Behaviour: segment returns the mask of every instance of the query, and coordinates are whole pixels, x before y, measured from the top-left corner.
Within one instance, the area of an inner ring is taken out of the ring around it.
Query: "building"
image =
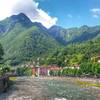
[[[73,66],[67,67],[62,68],[64,69],[80,69],[80,65],[79,64],[75,64]]]
[[[40,76],[38,75],[43,76],[50,76],[50,71],[58,71],[62,69],[61,67],[55,65],[51,65],[46,67],[45,66],[35,67],[32,68],[32,71],[33,75]]]
[[[80,65],[79,64],[75,64],[74,67],[74,69],[80,69]]]
[[[100,63],[100,56],[96,57],[91,58],[92,61]]]
[[[96,62],[100,63],[100,57],[96,57],[95,60]]]
[[[55,65],[51,65],[49,66],[48,67],[48,76],[50,76],[50,71],[58,71],[63,69],[59,66]]]

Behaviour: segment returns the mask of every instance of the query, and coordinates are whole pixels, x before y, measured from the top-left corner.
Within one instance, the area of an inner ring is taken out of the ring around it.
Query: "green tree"
[[[21,76],[31,76],[32,74],[32,69],[28,67],[18,67],[17,70],[17,74]]]
[[[3,58],[4,53],[2,45],[0,43],[0,63]]]
[[[5,73],[11,72],[12,69],[11,66],[6,65],[2,64],[1,66],[0,64],[0,74],[1,76],[7,74]]]

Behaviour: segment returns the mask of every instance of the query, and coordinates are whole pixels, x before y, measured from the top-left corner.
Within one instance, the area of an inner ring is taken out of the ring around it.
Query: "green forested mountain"
[[[91,62],[91,58],[100,56],[100,31],[99,33],[100,29],[100,26],[92,27],[90,28],[86,26],[84,26],[80,28],[80,32],[75,31],[77,30],[78,29],[71,29],[74,30],[72,33],[73,33],[75,37],[74,38],[75,39],[70,40],[67,45],[63,48],[61,48],[57,50],[47,57],[47,60],[44,62],[47,64],[56,64],[60,66],[73,66],[75,64],[80,64],[86,62],[84,63],[89,62]],[[77,35],[75,36],[75,34],[80,34],[78,37]],[[74,33],[75,32],[77,33]]]
[[[6,59],[10,59],[14,61],[15,62],[20,62],[24,60],[27,60],[31,58],[35,58],[39,56],[44,55],[48,52],[57,48],[59,45],[56,41],[56,40],[51,37],[53,36],[51,36],[47,33],[46,28],[45,28],[39,23],[33,23],[23,14],[18,14],[20,15],[15,15],[10,17],[10,18],[5,19],[5,20],[0,22],[0,41],[3,46],[5,53],[5,57]]]
[[[91,40],[97,36],[99,33],[100,35],[100,26],[90,27],[89,27],[85,25],[79,28],[73,28],[65,29],[58,26],[54,26],[49,29],[49,33],[59,42],[64,43],[62,44],[67,44],[71,43],[80,42],[78,43],[86,41]]]
[[[0,46],[0,64],[1,62],[1,61],[3,58],[4,53],[1,43]]]
[[[91,61],[91,58],[94,57],[100,56],[100,26],[89,27],[85,25],[79,28],[74,28],[66,29],[56,26],[50,28],[49,31],[52,33],[50,33],[57,41],[67,45],[65,47],[57,50],[52,54],[47,57],[47,61],[45,61],[45,63],[50,64],[56,64],[62,66],[73,66],[75,64],[79,64],[85,62]]]
[[[90,41],[82,43],[71,44],[61,49],[56,50],[54,53],[48,56],[46,61],[44,62],[47,64],[56,64],[60,66],[72,66],[78,64],[80,64],[86,62],[90,62],[92,57],[95,57],[100,56],[100,40],[98,41]]]
[[[54,26],[49,29],[47,29],[40,23],[36,23],[31,22],[29,18],[25,15],[22,13],[18,15],[14,15],[0,22],[0,42],[2,45],[4,49],[5,54],[3,58],[8,59],[15,63],[19,63],[25,60],[26,61],[27,60],[34,59],[38,57],[42,57],[41,58],[45,56],[49,59],[50,57],[50,62],[53,61],[52,63],[56,63],[60,65],[63,64],[61,65],[65,64],[64,61],[65,59],[67,62],[67,64],[79,63],[82,61],[87,59],[88,60],[93,56],[100,55],[100,26],[90,27],[89,27],[85,25],[79,28],[74,28],[66,29],[58,26]],[[45,60],[48,61],[45,63],[49,63],[49,61]]]

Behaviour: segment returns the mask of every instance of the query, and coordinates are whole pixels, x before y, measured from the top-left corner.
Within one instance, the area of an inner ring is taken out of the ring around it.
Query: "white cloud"
[[[93,15],[94,18],[99,18],[99,15]]]
[[[67,17],[71,18],[74,17],[70,14],[68,14]]]
[[[100,8],[95,8],[91,9],[92,12],[95,13],[100,13]]]
[[[39,8],[39,3],[34,0],[0,0],[0,20],[6,19],[5,18],[15,14],[15,15],[20,13],[24,13],[25,14],[34,22],[41,22],[44,26],[48,28],[51,27],[51,26],[56,24],[57,20],[57,19],[56,17],[52,17],[47,13],[43,10]]]
[[[94,8],[90,10],[92,13],[93,18],[99,18],[100,16],[100,8]]]

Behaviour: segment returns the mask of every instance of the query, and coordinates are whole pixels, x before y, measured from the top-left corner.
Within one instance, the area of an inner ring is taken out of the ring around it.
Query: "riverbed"
[[[13,83],[8,90],[4,93],[0,94],[0,100],[100,100],[100,86],[99,88],[100,80],[98,79],[87,79],[77,78],[61,77],[41,77],[37,78],[33,77],[17,77],[13,82]]]

